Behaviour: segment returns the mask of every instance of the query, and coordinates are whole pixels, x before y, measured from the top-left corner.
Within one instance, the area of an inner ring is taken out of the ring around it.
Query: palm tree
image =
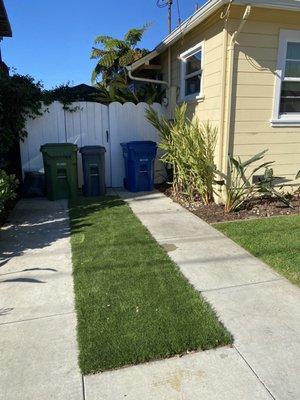
[[[101,49],[93,47],[91,54],[91,59],[99,59],[92,74],[92,83],[96,82],[98,77],[101,76],[101,83],[106,87],[108,87],[110,83],[116,76],[121,75],[126,76],[125,71],[125,67],[131,64],[148,53],[148,50],[135,47],[141,40],[145,32],[149,26],[149,23],[140,28],[130,29],[125,35],[123,39],[117,39],[110,36],[97,36],[94,43],[103,45]]]

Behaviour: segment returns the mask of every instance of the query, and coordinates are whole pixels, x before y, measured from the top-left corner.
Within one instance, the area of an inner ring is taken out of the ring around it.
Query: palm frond
[[[141,28],[134,28],[129,30],[124,36],[124,41],[130,46],[136,46],[138,42],[140,42],[144,34],[149,27],[150,27],[151,23],[147,23]]]
[[[91,59],[95,59],[105,56],[107,52],[106,50],[103,50],[93,47],[91,52],[90,57]]]

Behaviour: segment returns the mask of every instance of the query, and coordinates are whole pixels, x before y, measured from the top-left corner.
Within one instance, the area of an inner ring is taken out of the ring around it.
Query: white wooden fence
[[[64,110],[60,102],[55,102],[45,108],[43,115],[37,118],[28,120],[26,128],[28,135],[21,144],[21,156],[23,173],[27,171],[43,171],[43,163],[40,146],[46,143],[73,143],[81,147],[87,145],[103,145],[106,149],[106,186],[111,187],[119,187],[123,185],[124,171],[124,162],[120,143],[135,140],[152,140],[158,142],[159,138],[157,132],[145,118],[145,109],[149,106],[145,103],[140,103],[136,105],[129,103],[122,104],[115,102],[108,106],[91,102],[74,102],[69,108],[73,111]],[[155,182],[161,181],[166,173],[161,162],[157,159],[155,165]],[[79,186],[82,186],[82,166],[80,153],[78,155],[78,166]],[[162,106],[154,103],[153,108],[161,115],[164,111]]]

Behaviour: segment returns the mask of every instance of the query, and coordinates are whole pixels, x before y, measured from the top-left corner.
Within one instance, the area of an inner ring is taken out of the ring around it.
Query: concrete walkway
[[[134,212],[155,238],[169,253],[170,257],[177,263],[183,273],[195,287],[213,306],[223,322],[234,336],[234,346],[151,363],[96,375],[85,377],[86,400],[116,400],[120,399],[133,400],[257,400],[300,400],[300,290],[210,226],[160,193],[133,195],[123,192],[119,192],[128,202]]]
[[[72,270],[68,218],[66,202],[51,202],[40,200],[23,200],[18,203],[10,219],[10,223],[0,231],[0,400],[83,400],[82,378],[77,367],[76,320],[74,311]]]
[[[8,225],[0,233],[0,400],[170,400],[300,400],[300,290],[201,220],[159,193],[135,196],[120,192],[137,216],[178,265],[183,273],[213,306],[224,323],[235,337],[234,346],[144,364],[82,378],[77,366],[77,348],[75,334],[76,318],[74,312],[72,270],[67,209],[65,202],[49,202],[45,200],[27,200],[19,202]]]

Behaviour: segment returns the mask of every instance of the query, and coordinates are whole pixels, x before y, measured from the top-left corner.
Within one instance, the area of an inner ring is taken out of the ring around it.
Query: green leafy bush
[[[0,156],[8,152],[9,149],[17,142],[25,137],[27,133],[25,127],[27,117],[34,117],[41,114],[42,98],[42,86],[40,82],[35,83],[33,78],[27,75],[25,76],[19,75],[7,76],[4,74],[0,74],[0,135],[1,139],[0,144]]]
[[[174,193],[185,192],[192,198],[197,192],[201,197],[204,203],[207,204],[214,201],[214,187],[216,171],[216,167],[214,163],[214,156],[217,134],[217,130],[208,121],[204,124],[199,124],[197,120],[189,120],[186,115],[187,106],[184,102],[184,104],[176,108],[175,113],[174,121],[169,121],[166,117],[161,117],[150,107],[146,112],[146,116],[149,122],[157,129],[160,134],[160,147],[164,152],[161,160],[173,169],[173,179],[172,184]]]
[[[16,198],[16,192],[18,185],[18,181],[15,177],[14,175],[8,175],[4,170],[0,170],[0,212],[1,214],[4,210],[7,202]]]

